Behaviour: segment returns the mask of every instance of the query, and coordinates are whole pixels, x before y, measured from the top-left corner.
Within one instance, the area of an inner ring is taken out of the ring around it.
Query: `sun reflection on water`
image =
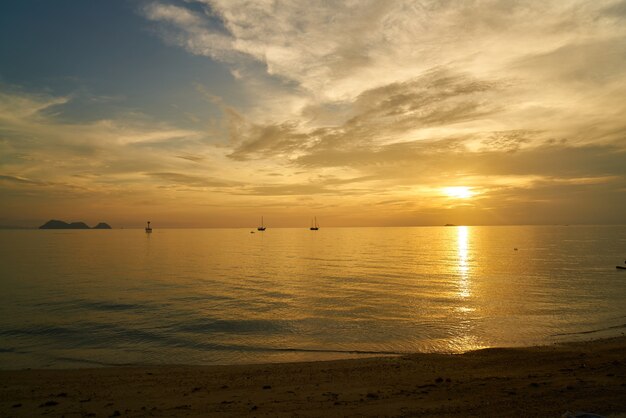
[[[460,278],[459,283],[459,290],[458,295],[463,298],[467,298],[471,295],[470,282],[469,278],[470,274],[470,268],[468,260],[468,253],[469,231],[468,226],[461,226],[457,228],[458,233],[457,236],[457,245],[459,260],[458,270]]]
[[[455,317],[454,336],[447,341],[447,349],[451,352],[464,352],[479,349],[485,347],[480,338],[476,333],[474,318],[475,310],[472,286],[472,266],[470,262],[470,250],[471,228],[464,226],[460,226],[456,228],[457,230],[457,237],[456,250],[458,259],[458,263],[456,269],[457,285],[456,289],[457,301],[457,305],[455,308]]]

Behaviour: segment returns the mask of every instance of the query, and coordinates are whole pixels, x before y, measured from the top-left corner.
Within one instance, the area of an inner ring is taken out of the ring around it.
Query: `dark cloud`
[[[497,82],[478,80],[464,74],[457,74],[447,70],[437,69],[417,78],[405,82],[397,83],[366,91],[357,97],[354,105],[359,111],[358,115],[348,121],[343,127],[347,139],[363,137],[384,138],[388,135],[403,134],[415,129],[456,123],[467,120],[479,118],[495,112],[498,108],[486,99],[486,95],[499,89]]]
[[[292,153],[301,148],[302,144],[305,144],[309,136],[298,131],[298,124],[294,122],[288,122],[286,123],[262,126],[260,125],[254,125],[246,126],[243,124],[231,131],[231,137],[234,143],[240,143],[228,157],[237,160],[245,160],[255,156],[259,157],[264,156],[278,156]]]
[[[593,83],[601,86],[614,79],[621,79],[626,70],[626,44],[621,37],[616,39],[605,39],[573,44],[567,44],[545,53],[531,55],[519,59],[511,65],[511,69],[519,69],[542,79],[548,78],[556,80],[560,83],[569,82]]]
[[[0,181],[5,181],[11,183],[23,184],[30,185],[44,185],[44,183],[20,177],[11,176],[7,175],[0,175]]]
[[[147,176],[168,184],[189,186],[194,187],[217,187],[215,188],[231,187],[240,183],[208,177],[171,172],[151,172],[149,173],[143,173]]]
[[[348,147],[314,147],[306,154],[294,160],[296,164],[308,167],[345,167],[356,168],[367,172],[367,167],[381,167],[385,166],[394,167],[404,164],[409,164],[415,167],[425,164],[433,164],[438,165],[442,163],[447,166],[446,162],[449,158],[454,165],[459,163],[451,160],[455,157],[466,152],[464,144],[466,138],[460,139],[453,138],[433,141],[413,141],[383,145],[357,143]]]
[[[233,194],[244,195],[273,196],[291,196],[330,195],[341,196],[356,195],[362,195],[371,191],[371,189],[365,188],[344,188],[332,187],[324,184],[316,183],[296,184],[268,185],[251,186],[232,191]]]
[[[6,204],[19,204],[21,199],[33,199],[32,205],[38,207],[46,207],[40,204],[42,200],[47,202],[56,199],[70,199],[96,195],[91,188],[66,182],[46,181],[35,180],[22,177],[7,175],[0,175],[0,201]]]
[[[613,176],[626,176],[626,149],[612,145],[598,145],[576,146],[545,145],[524,150],[515,153],[483,152],[472,155],[467,155],[467,159],[474,162],[474,167],[480,167],[479,174],[488,175],[536,175],[563,178],[576,177]]]
[[[603,15],[620,19],[626,19],[626,1],[622,0],[615,3],[605,8],[602,12]]]
[[[318,195],[333,194],[332,191],[323,185],[315,184],[286,184],[284,185],[263,185],[246,187],[241,190],[233,191],[233,194],[269,196],[281,196],[304,195]]]
[[[485,146],[486,150],[495,151],[515,152],[525,143],[529,142],[533,139],[535,132],[523,130],[515,130],[511,131],[503,131],[493,132],[480,142]]]
[[[198,163],[204,161],[205,159],[205,157],[198,155],[186,154],[184,155],[176,155],[176,157],[182,159]]]
[[[487,98],[500,89],[499,82],[478,80],[464,74],[457,74],[441,69],[437,69],[409,81],[391,84],[366,91],[357,97],[351,105],[357,113],[340,126],[330,126],[307,130],[302,129],[299,123],[292,121],[281,124],[261,126],[257,125],[247,126],[239,115],[234,115],[234,125],[231,131],[231,137],[236,145],[230,157],[237,160],[283,155],[288,157],[302,153],[309,154],[325,150],[353,149],[357,146],[366,145],[405,135],[420,128],[448,125],[481,118],[494,113],[500,109]]]
[[[496,146],[472,152],[465,144],[468,138],[449,139],[434,141],[418,141],[380,146],[366,147],[362,146],[347,150],[326,150],[310,153],[295,160],[296,164],[313,168],[326,167],[347,167],[357,170],[368,178],[376,178],[382,183],[396,186],[416,184],[436,184],[460,178],[481,176],[485,179],[530,176],[565,179],[571,179],[618,176],[626,177],[626,149],[613,145],[600,145],[570,146],[562,144],[548,144],[540,146],[521,148],[518,143],[525,141],[526,133],[514,131],[510,133],[499,132],[486,135],[488,141],[495,141]]]
[[[232,190],[233,195],[234,194],[273,196],[284,196],[299,195],[303,196],[316,195],[335,195],[340,196],[360,194],[371,192],[371,189],[362,184],[378,180],[370,176],[363,176],[347,178],[340,178],[333,176],[318,176],[305,183],[277,184],[269,184],[239,187]],[[354,186],[361,183],[361,186]]]
[[[563,224],[576,223],[604,224],[609,223],[623,223],[626,206],[626,181],[622,178],[616,177],[606,181],[597,181],[565,182],[561,179],[548,178],[537,181],[530,187],[503,187],[495,191],[482,202],[482,207],[489,208],[500,217],[496,223],[515,223],[519,224],[530,223],[559,223]]]

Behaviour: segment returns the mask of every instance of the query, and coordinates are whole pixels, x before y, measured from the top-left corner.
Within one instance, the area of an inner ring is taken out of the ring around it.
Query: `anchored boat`
[[[260,226],[256,229],[259,231],[265,231],[266,229],[266,227],[264,225],[263,217],[261,217],[261,226]]]

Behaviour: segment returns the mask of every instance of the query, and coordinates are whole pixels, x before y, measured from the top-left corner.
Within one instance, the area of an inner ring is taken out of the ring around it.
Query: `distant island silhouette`
[[[112,227],[108,224],[103,222],[99,222],[93,229],[112,229]]]
[[[68,223],[64,221],[56,220],[50,220],[38,228],[40,229],[112,229],[111,226],[106,223],[102,222],[98,224],[93,228],[91,228],[83,222],[76,222]]]

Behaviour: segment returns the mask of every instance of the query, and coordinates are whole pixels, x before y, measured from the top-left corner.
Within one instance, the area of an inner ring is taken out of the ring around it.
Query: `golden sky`
[[[0,7],[0,146],[0,226],[37,226],[50,218],[131,227],[150,219],[155,227],[250,227],[264,215],[267,226],[307,226],[315,215],[323,226],[479,224],[625,223],[626,204],[626,1],[605,1],[301,1],[120,1],[83,6],[61,1],[52,6],[32,1]]]

